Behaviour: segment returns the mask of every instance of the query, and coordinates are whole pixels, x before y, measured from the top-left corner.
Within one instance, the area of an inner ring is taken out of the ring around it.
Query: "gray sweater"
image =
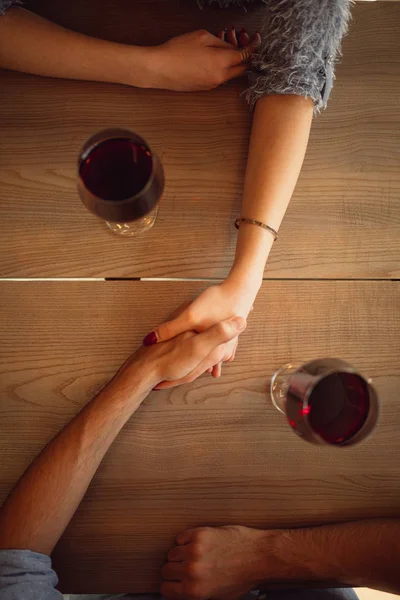
[[[339,56],[342,37],[346,33],[350,14],[350,0],[263,0],[265,7],[265,18],[260,26],[263,42],[260,50],[253,60],[249,76],[249,87],[246,93],[247,100],[252,107],[261,96],[275,94],[294,94],[313,99],[316,112],[325,107],[330,94],[334,77],[334,65]],[[255,0],[204,0],[209,3],[217,2],[224,7],[235,5],[242,6]],[[20,4],[19,0],[0,0],[0,14],[4,14],[7,9],[14,4]]]

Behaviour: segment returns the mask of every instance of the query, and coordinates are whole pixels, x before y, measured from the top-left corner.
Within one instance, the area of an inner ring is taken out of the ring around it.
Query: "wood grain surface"
[[[232,262],[236,238],[233,220],[239,213],[251,117],[241,93],[245,88],[245,80],[230,84],[210,93],[186,94],[134,89],[122,86],[46,79],[3,71],[0,89],[0,276],[7,277],[225,277]],[[344,58],[337,70],[338,78],[328,111],[315,121],[303,173],[265,272],[268,278],[294,277],[327,278],[392,278],[400,275],[400,38],[399,34],[400,2],[360,3],[354,7],[350,34],[344,43]],[[103,224],[87,212],[77,196],[75,174],[78,151],[87,137],[104,126],[122,125],[141,133],[163,160],[168,183],[155,229],[136,239],[123,241],[107,231]],[[180,33],[202,27],[215,31],[231,22],[251,30],[262,29],[263,6],[246,12],[208,7],[198,11],[195,0],[118,1],[104,0],[73,0],[67,3],[38,0],[27,5],[58,22],[84,32],[127,43],[154,44]]]
[[[400,378],[400,282],[265,281],[245,333],[241,338],[236,360],[225,367],[220,381],[205,376],[189,386],[151,394],[130,421],[111,448],[53,557],[65,592],[99,592],[156,591],[159,580],[159,570],[174,536],[185,527],[238,523],[262,527],[292,526],[398,514],[400,503],[400,419],[399,400]],[[89,400],[140,342],[144,334],[176,308],[177,303],[191,298],[201,290],[199,283],[143,282],[3,282],[0,317],[1,344],[0,377],[0,502],[44,444]],[[303,360],[326,356],[341,356],[373,379],[381,400],[381,416],[376,431],[358,447],[335,449],[315,447],[297,438],[271,403],[267,390],[272,372],[289,360]]]

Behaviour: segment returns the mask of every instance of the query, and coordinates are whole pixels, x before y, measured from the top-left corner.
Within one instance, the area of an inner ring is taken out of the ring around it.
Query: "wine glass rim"
[[[302,416],[310,437],[321,442],[325,445],[332,446],[341,446],[352,445],[366,437],[373,429],[378,419],[379,411],[379,407],[378,396],[370,378],[366,378],[353,367],[340,359],[329,359],[337,361],[336,367],[329,368],[318,376],[315,374],[311,385],[307,388],[302,405],[302,411],[306,409]],[[337,443],[330,443],[315,431],[310,422],[310,412],[306,408],[311,408],[309,403],[311,395],[319,383],[327,377],[339,373],[347,373],[357,376],[365,385],[368,394],[369,406],[368,414],[365,420],[357,431],[352,435]],[[299,366],[294,373],[299,373],[307,365],[314,362],[326,360],[327,359],[313,359]]]
[[[86,142],[79,153],[78,160],[78,181],[93,198],[105,203],[112,203],[112,205],[123,205],[139,199],[148,192],[153,182],[158,161],[159,163],[157,154],[153,152],[151,148],[145,140],[138,134],[130,130],[121,128],[109,128],[100,131],[92,135]],[[152,164],[151,172],[145,186],[136,194],[120,200],[109,200],[95,194],[85,184],[81,176],[80,169],[82,162],[87,159],[91,152],[102,144],[112,140],[127,140],[142,143],[151,154]]]

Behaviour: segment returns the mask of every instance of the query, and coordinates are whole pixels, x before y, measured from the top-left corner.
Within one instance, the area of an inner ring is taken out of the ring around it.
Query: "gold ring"
[[[251,58],[251,54],[247,48],[241,48],[239,51],[241,55],[241,60],[242,64],[246,64],[249,63]]]

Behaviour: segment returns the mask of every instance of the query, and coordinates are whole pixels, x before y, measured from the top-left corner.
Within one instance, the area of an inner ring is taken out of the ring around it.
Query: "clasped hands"
[[[239,336],[246,328],[246,321],[255,297],[255,290],[239,287],[229,278],[220,284],[209,287],[192,302],[179,308],[168,321],[162,324],[146,336],[141,347],[128,359],[118,372],[127,374],[139,371],[146,380],[149,389],[165,389],[193,381],[206,372],[217,378],[221,375],[222,363],[232,361],[235,357]]]

